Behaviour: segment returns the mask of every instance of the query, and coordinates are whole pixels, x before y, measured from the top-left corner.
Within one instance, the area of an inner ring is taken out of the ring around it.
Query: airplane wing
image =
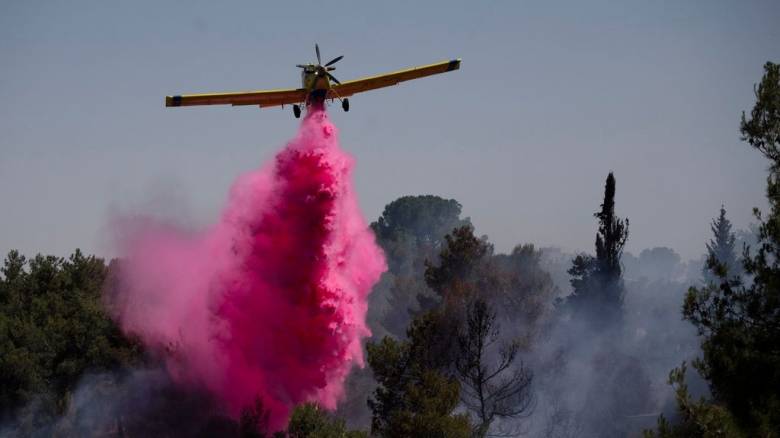
[[[306,89],[278,89],[276,90],[260,90],[224,93],[196,94],[166,96],[165,101],[166,107],[171,107],[201,105],[210,105],[229,104],[234,106],[243,105],[258,105],[261,107],[268,107],[299,103],[306,100]]]
[[[350,81],[346,81],[340,84],[333,84],[328,93],[327,98],[349,97],[354,94],[389,86],[395,85],[401,82],[459,69],[461,60],[457,59],[446,61],[397,71]]]

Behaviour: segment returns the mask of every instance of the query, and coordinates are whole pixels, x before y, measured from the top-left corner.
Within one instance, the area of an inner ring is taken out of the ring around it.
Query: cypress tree
[[[567,300],[577,312],[586,311],[588,316],[597,316],[596,320],[604,322],[612,322],[619,318],[624,294],[621,259],[624,247],[628,237],[629,219],[619,219],[615,213],[616,180],[610,171],[605,184],[604,200],[599,211],[594,214],[599,223],[595,244],[596,253],[595,257],[585,254],[578,255],[574,260],[568,272],[572,276],[571,283],[574,290]]]

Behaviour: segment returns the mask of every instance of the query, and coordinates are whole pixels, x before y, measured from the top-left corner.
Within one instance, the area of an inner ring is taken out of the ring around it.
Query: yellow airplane
[[[315,48],[318,64],[297,65],[302,71],[302,88],[293,89],[259,90],[237,92],[165,96],[166,107],[230,104],[234,106],[257,105],[261,108],[292,104],[295,117],[299,119],[302,105],[322,104],[326,99],[340,99],[344,111],[350,110],[348,97],[358,93],[394,85],[401,82],[459,69],[461,60],[455,59],[350,81],[341,82],[329,72],[335,70],[334,64],[344,57],[340,55],[322,66],[319,47],[315,43]]]

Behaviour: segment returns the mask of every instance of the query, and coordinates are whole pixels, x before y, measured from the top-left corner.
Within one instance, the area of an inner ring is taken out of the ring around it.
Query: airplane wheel
[[[295,118],[300,118],[301,113],[301,109],[299,105],[293,105],[293,111]]]
[[[349,100],[345,98],[345,99],[342,100],[342,107],[345,112],[348,112],[349,110]]]

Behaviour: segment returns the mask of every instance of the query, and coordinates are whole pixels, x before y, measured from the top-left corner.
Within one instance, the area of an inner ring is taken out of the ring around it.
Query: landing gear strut
[[[342,101],[342,107],[345,112],[348,112],[349,110],[349,100],[346,98],[345,97]]]
[[[293,111],[295,118],[300,118],[301,112],[301,110],[300,106],[296,104],[297,105],[293,105]]]

